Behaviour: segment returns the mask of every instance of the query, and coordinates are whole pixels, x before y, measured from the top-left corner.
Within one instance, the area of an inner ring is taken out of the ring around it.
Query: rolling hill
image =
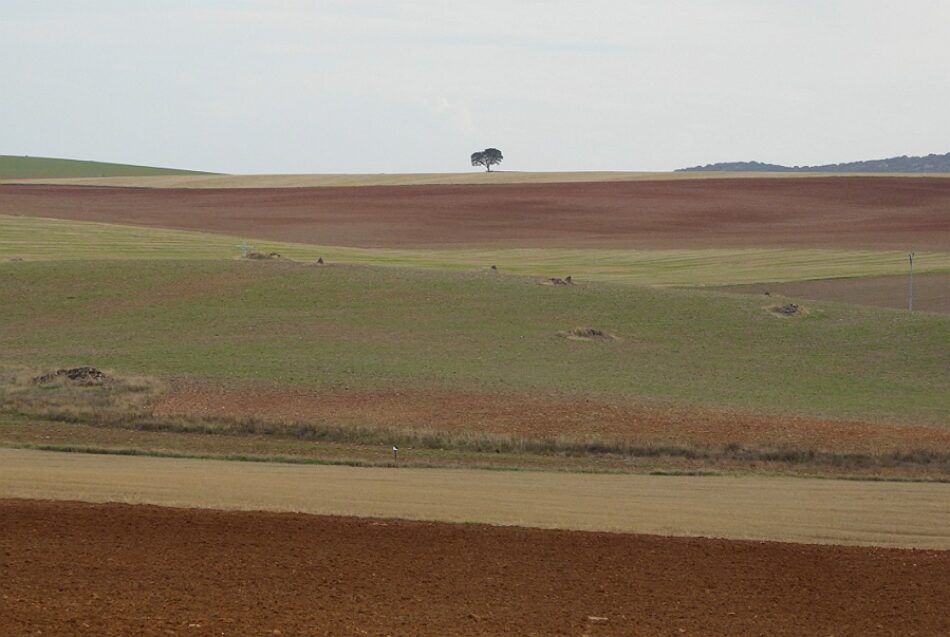
[[[62,178],[77,177],[155,176],[162,175],[205,175],[216,174],[206,172],[92,161],[39,157],[0,155],[0,179]]]
[[[931,154],[926,156],[904,156],[875,160],[871,160],[813,166],[787,166],[754,161],[722,162],[680,169],[675,172],[794,172],[861,173],[950,173],[950,152],[942,155]]]

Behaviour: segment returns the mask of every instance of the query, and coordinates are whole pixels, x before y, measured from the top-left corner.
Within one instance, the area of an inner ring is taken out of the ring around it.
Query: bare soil
[[[940,635],[950,633],[950,552],[821,546],[458,525],[256,512],[228,512],[121,505],[0,500],[0,633],[7,635],[548,635]]]
[[[798,298],[902,309],[908,308],[909,281],[907,277],[888,276],[880,277],[845,278],[785,283],[767,283],[716,288],[723,291],[764,295],[768,293],[770,297]],[[950,314],[950,273],[930,273],[922,275],[918,274],[914,276],[914,310]]]
[[[819,177],[798,179],[767,178],[491,185],[458,185],[193,190],[0,185],[0,214],[37,216],[216,232],[257,238],[320,244],[371,247],[482,246],[658,248],[709,247],[783,247],[945,249],[950,242],[950,180],[941,178]]]
[[[154,405],[153,410],[157,416],[191,416],[240,419],[252,418],[275,423],[323,423],[355,426],[507,434],[530,436],[586,436],[634,440],[642,444],[673,445],[722,445],[734,443],[753,448],[789,448],[861,453],[924,450],[945,451],[950,448],[950,429],[749,413],[686,407],[652,407],[560,395],[484,394],[454,391],[414,390],[363,391],[344,389],[318,389],[246,383],[222,384],[179,381]]]

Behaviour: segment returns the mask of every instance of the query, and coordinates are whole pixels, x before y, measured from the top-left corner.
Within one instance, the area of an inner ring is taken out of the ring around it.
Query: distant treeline
[[[785,166],[754,161],[744,162],[725,162],[679,169],[676,172],[717,171],[768,172],[837,172],[858,173],[862,172],[877,173],[937,173],[950,172],[950,153],[941,155],[933,154],[925,156],[902,156],[883,159],[814,166]]]

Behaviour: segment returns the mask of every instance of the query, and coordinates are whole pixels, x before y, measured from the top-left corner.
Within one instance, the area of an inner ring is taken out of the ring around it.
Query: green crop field
[[[175,175],[207,175],[214,174],[198,171],[184,170],[102,162],[53,158],[4,155],[0,155],[0,179],[68,178],[91,177],[121,177]]]
[[[615,250],[542,248],[538,249],[485,249],[427,250],[365,249],[258,241],[246,239],[252,250],[264,253],[275,252],[292,259],[313,261],[319,257],[338,263],[462,270],[483,270],[494,264],[504,273],[543,278],[571,276],[579,280],[662,286],[701,286],[903,274],[906,270],[906,253],[896,251],[792,249]],[[0,259],[50,260],[125,259],[217,259],[238,258],[243,238],[211,234],[105,224],[0,215]],[[950,272],[950,252],[917,253],[916,272]]]
[[[777,318],[763,308],[763,298],[702,291],[648,288],[610,283],[591,283],[569,287],[544,286],[530,279],[493,273],[348,266],[318,268],[278,262],[105,260],[2,263],[0,269],[0,349],[4,363],[37,367],[92,365],[138,374],[271,381],[316,387],[395,388],[401,387],[592,395],[657,402],[925,424],[950,424],[950,317],[810,302],[805,318]],[[620,337],[608,343],[563,339],[557,333],[579,326],[593,327]]]

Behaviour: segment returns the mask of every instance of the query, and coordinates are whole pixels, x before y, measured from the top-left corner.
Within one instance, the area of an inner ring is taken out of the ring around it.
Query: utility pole
[[[908,306],[909,312],[913,312],[913,268],[914,258],[915,254],[913,252],[908,254],[909,262],[910,266],[909,275],[908,302]]]

